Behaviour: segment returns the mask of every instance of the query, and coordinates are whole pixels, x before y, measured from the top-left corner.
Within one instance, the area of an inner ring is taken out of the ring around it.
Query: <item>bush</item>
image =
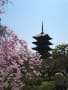
[[[25,87],[23,90],[55,90],[55,82],[53,81],[47,81],[45,82],[44,82],[40,85],[35,86],[37,85],[30,86],[30,85]]]
[[[42,81],[43,80],[39,77],[34,77],[36,78],[32,78],[29,83],[29,85],[33,85],[31,86],[37,85],[41,85]]]
[[[42,89],[40,90],[54,90],[55,88],[55,82],[53,81],[45,81],[47,82],[43,82],[42,85]]]

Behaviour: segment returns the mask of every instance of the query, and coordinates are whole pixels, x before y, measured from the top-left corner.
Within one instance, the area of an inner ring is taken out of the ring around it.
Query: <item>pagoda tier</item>
[[[51,40],[52,39],[48,34],[44,34],[43,32],[43,34],[41,33],[35,36],[33,36],[34,39],[38,40],[42,39],[40,40],[45,39]]]
[[[46,46],[38,46],[34,48],[31,48],[37,51],[44,51],[42,50],[48,51],[52,50],[50,47]]]
[[[44,40],[40,40],[40,43],[39,41],[35,42],[31,42],[36,45],[41,45],[41,44],[45,45],[49,44],[47,45],[52,45],[52,43],[48,41]]]

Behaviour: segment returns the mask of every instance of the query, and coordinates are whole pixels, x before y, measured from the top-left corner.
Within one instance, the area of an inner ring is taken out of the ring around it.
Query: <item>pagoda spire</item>
[[[43,20],[42,22],[42,30],[41,34],[44,34],[43,27]]]

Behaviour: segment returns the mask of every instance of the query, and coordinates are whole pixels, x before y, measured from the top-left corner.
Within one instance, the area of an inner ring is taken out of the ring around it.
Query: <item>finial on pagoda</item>
[[[41,34],[44,34],[43,29],[43,20],[42,22],[42,30]]]

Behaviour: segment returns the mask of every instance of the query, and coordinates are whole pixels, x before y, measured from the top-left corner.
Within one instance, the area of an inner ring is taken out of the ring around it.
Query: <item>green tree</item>
[[[57,45],[53,50],[53,57],[55,58],[61,56],[66,57],[64,56],[68,56],[68,44],[60,44],[62,45]]]
[[[53,69],[56,69],[54,70],[59,69],[66,69],[68,66],[68,44],[59,44],[61,45],[57,45],[53,50],[53,54],[52,52],[53,58],[53,64],[52,62],[53,66]]]

